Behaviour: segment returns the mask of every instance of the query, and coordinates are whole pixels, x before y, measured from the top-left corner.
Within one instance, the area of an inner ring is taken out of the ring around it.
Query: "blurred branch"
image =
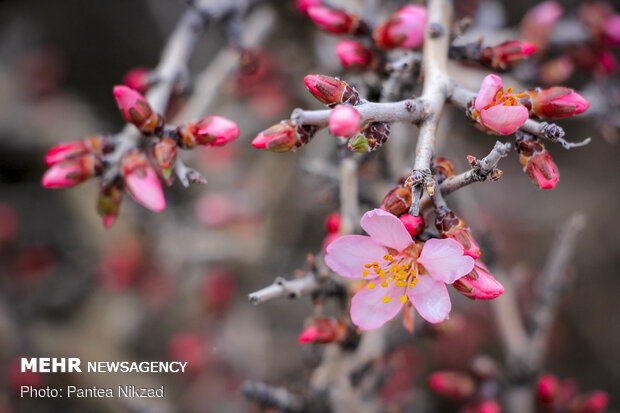
[[[247,399],[255,402],[264,407],[274,408],[285,413],[300,413],[306,411],[306,402],[302,396],[294,394],[284,387],[275,386],[260,382],[247,381],[243,383],[242,392]]]

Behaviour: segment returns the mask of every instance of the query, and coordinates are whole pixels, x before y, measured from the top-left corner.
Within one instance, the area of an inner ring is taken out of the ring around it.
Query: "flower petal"
[[[352,300],[350,313],[352,322],[362,330],[369,330],[378,328],[396,316],[402,308],[403,304],[400,298],[403,293],[403,287],[397,287],[394,283],[390,283],[385,289],[378,284],[372,289],[365,288],[356,293]],[[390,300],[387,304],[383,300],[385,296],[390,296]]]
[[[475,108],[480,112],[486,107],[492,103],[498,91],[502,89],[503,83],[501,77],[493,74],[488,74],[483,80],[477,96],[475,100]]]
[[[394,215],[381,209],[375,209],[365,213],[361,220],[361,227],[377,242],[388,247],[393,248],[399,251],[403,250],[413,243],[411,236],[406,229],[403,223]]]
[[[449,239],[429,239],[425,243],[418,261],[426,268],[432,278],[448,284],[451,284],[458,279],[467,274],[473,269],[475,260],[472,257],[463,255],[464,250],[461,244],[454,240]]]
[[[443,321],[448,318],[451,307],[450,297],[445,284],[441,281],[433,280],[430,276],[420,275],[416,285],[413,289],[408,290],[407,295],[420,315],[427,321],[431,323],[438,323]]]
[[[366,264],[383,261],[383,256],[387,253],[387,249],[368,236],[358,235],[348,235],[337,238],[328,245],[326,251],[325,262],[328,267],[340,275],[347,278],[362,278],[362,274]]]
[[[510,106],[500,105],[496,105],[480,111],[482,124],[492,130],[503,135],[508,135],[517,131],[529,118],[529,113],[525,106],[519,105]]]

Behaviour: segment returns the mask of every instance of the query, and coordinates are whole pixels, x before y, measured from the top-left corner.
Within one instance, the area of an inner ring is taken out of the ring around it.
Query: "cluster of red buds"
[[[539,405],[544,411],[549,412],[588,413],[602,413],[606,411],[609,403],[609,396],[607,392],[598,390],[584,394],[579,394],[577,383],[571,379],[566,379],[561,381],[555,376],[551,374],[544,374],[538,380],[536,387],[537,400]]]
[[[198,121],[176,126],[166,124],[164,117],[153,110],[145,98],[138,92],[126,86],[115,86],[114,93],[120,112],[124,119],[138,129],[141,135],[139,142],[121,153],[117,153],[119,148],[123,148],[121,135],[112,136],[104,135],[92,137],[79,141],[63,143],[49,150],[44,160],[49,168],[42,178],[42,184],[47,188],[60,188],[79,184],[93,177],[103,175],[112,168],[118,167],[120,173],[109,179],[102,180],[97,207],[106,228],[110,227],[117,218],[124,187],[136,201],[147,208],[157,212],[162,211],[166,205],[160,179],[170,186],[174,179],[173,171],[177,162],[177,148],[190,149],[199,146],[217,146],[225,144],[239,137],[239,129],[234,122],[219,116],[208,116]],[[204,178],[191,169],[192,174],[188,178],[195,182],[204,182]]]
[[[519,155],[519,159],[523,167],[524,171],[534,184],[541,189],[551,189],[555,187],[559,180],[559,171],[551,155],[545,148],[542,142],[536,136],[522,132],[518,132],[516,140],[516,149]]]

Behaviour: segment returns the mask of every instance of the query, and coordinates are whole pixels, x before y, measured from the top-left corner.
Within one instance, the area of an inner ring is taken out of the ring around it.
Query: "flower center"
[[[365,268],[362,273],[363,277],[368,277],[373,271],[376,275],[378,283],[381,278],[380,287],[387,288],[392,283],[398,287],[403,288],[403,292],[400,298],[402,303],[406,303],[407,299],[406,293],[409,288],[413,289],[417,282],[417,263],[415,259],[409,255],[401,254],[395,257],[391,254],[387,254],[382,257],[383,263],[376,262],[365,264]],[[370,281],[365,288],[372,289],[377,288],[374,281]],[[381,300],[385,303],[391,302],[391,297],[387,295]]]

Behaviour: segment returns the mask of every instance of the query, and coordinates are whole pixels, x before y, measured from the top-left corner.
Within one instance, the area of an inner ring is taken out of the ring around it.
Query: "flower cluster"
[[[106,229],[113,224],[118,214],[123,195],[123,187],[139,203],[147,208],[156,212],[162,211],[166,205],[160,180],[171,186],[174,179],[173,170],[178,163],[177,156],[177,148],[190,149],[199,146],[221,146],[239,137],[239,129],[234,122],[219,116],[208,116],[198,121],[176,126],[166,124],[164,117],[153,110],[146,99],[138,92],[126,86],[116,86],[113,91],[121,114],[126,121],[136,127],[141,134],[137,144],[125,148],[122,135],[104,135],[91,137],[84,140],[63,143],[50,149],[46,155],[45,161],[49,168],[42,178],[42,184],[47,188],[60,188],[76,185],[96,176],[102,176],[118,166],[118,172],[102,181],[97,207]],[[197,172],[190,170],[192,176],[182,178],[198,182],[205,181]]]

